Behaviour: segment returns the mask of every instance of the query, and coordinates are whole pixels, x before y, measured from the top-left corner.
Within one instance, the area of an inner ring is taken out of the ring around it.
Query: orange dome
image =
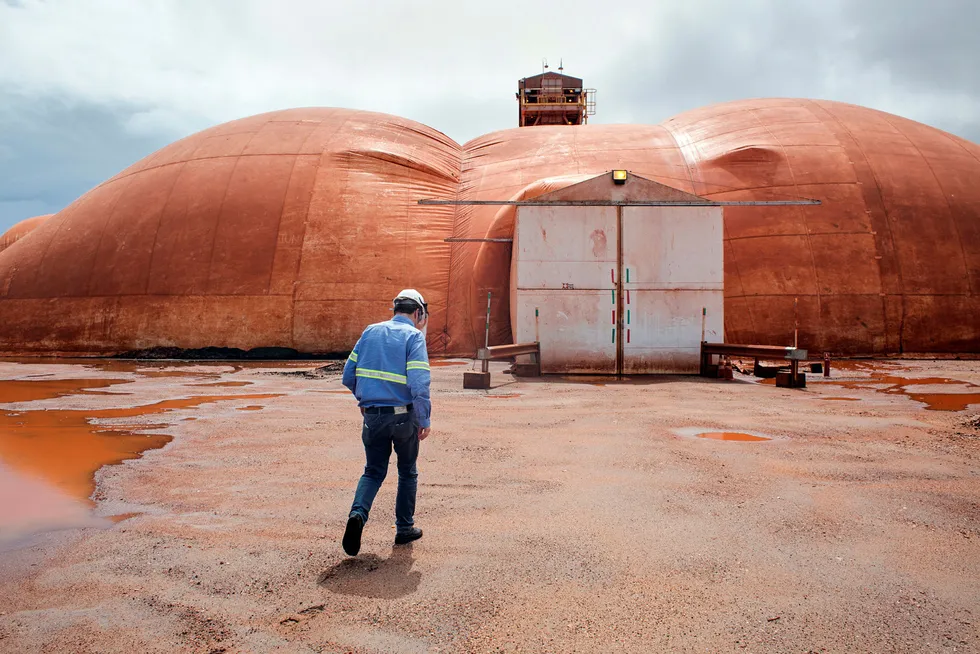
[[[695,194],[719,200],[772,199],[800,196],[822,200],[822,206],[725,209],[725,311],[727,340],[735,342],[789,343],[793,327],[793,299],[799,297],[800,344],[811,349],[858,353],[980,351],[980,150],[977,145],[931,127],[879,111],[841,103],[804,100],[756,100],[724,104],[682,114],[663,123],[676,137],[691,168]]]
[[[39,226],[54,214],[46,214],[25,219],[15,224],[0,236],[0,252],[9,247]]]
[[[658,126],[596,126],[511,129],[476,139],[465,146],[461,197],[506,199],[545,176],[623,169],[714,200],[820,199],[821,206],[728,207],[725,211],[725,329],[727,342],[786,344],[793,342],[794,298],[799,298],[800,346],[845,353],[972,352],[980,350],[980,173],[980,146],[931,127],[886,113],[843,103],[794,99],[764,99],[721,104],[680,114]],[[507,293],[509,251],[496,244],[466,247],[475,263],[474,284],[467,299]],[[513,213],[502,212],[487,232],[497,207],[461,207],[476,236],[504,236],[513,228]],[[503,301],[492,319],[496,339],[509,338],[509,310]],[[465,312],[477,335],[484,321],[478,305]]]
[[[260,115],[214,127],[168,146],[97,187],[38,228],[32,237],[0,255],[0,349],[10,351],[116,351],[155,346],[287,347],[318,352],[349,350],[365,324],[385,317],[394,293],[407,286],[421,290],[431,307],[430,352],[469,355],[482,340],[485,292],[494,292],[494,334],[499,342],[509,338],[508,288],[509,248],[498,244],[444,243],[447,237],[507,236],[514,214],[495,206],[418,206],[418,198],[502,199],[532,196],[617,167],[705,197],[723,200],[817,198],[823,205],[725,209],[726,340],[784,345],[793,337],[793,300],[798,297],[802,347],[854,353],[978,351],[980,338],[980,187],[980,147],[944,132],[882,112],[839,103],[804,100],[756,100],[723,104],[684,113],[657,126],[613,125],[519,128],[492,133],[461,146],[424,125],[387,115],[339,109],[298,109]]]
[[[432,314],[431,335],[445,323],[449,252],[453,208],[418,207],[418,197],[450,198],[455,195],[459,169],[459,146],[440,133],[415,122],[381,114],[339,109],[297,109],[264,114],[216,126],[167,146],[85,194],[37,230],[31,239],[0,255],[0,350],[116,351],[157,346],[190,348],[280,346],[318,352],[348,350],[365,324],[384,316],[399,289],[414,286],[426,295]]]

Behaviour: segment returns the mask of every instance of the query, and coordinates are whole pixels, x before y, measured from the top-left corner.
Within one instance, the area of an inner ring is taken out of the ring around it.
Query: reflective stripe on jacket
[[[343,374],[343,384],[352,391],[362,407],[413,405],[420,427],[429,427],[431,407],[429,390],[430,382],[430,370],[424,337],[409,317],[396,315],[392,320],[371,325],[366,328],[346,362]]]

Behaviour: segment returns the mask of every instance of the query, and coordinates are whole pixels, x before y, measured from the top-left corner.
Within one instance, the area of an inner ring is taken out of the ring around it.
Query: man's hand
[[[420,428],[418,436],[419,440],[421,441],[426,439],[430,433],[431,429],[429,426],[425,428]]]

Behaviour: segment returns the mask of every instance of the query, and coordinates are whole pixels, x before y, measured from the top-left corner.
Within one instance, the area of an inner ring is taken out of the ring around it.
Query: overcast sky
[[[596,123],[657,123],[681,111],[716,102],[753,97],[792,96],[848,101],[910,117],[980,143],[980,0],[644,0],[565,0],[561,2],[374,0],[355,2],[324,0],[0,0],[0,233],[22,218],[59,210],[93,186],[173,140],[221,122],[269,110],[300,106],[337,106],[386,112],[424,122],[462,143],[483,133],[516,126],[516,80],[540,72],[542,57],[599,90]]]

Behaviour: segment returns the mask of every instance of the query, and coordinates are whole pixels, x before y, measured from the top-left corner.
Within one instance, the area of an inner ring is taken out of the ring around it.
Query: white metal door
[[[616,207],[527,206],[518,208],[513,249],[512,294],[514,300],[511,317],[517,342],[541,341],[542,372],[615,374],[617,370],[616,300],[615,295],[618,259],[618,220]]]
[[[629,374],[664,373],[697,373],[699,366],[702,314],[705,310],[705,340],[716,341],[723,340],[723,265],[722,210],[718,207],[623,207],[623,328],[624,332],[622,372]]]
[[[616,374],[617,365],[616,337],[611,297],[613,290],[539,290],[518,290],[519,309],[515,326],[519,342],[532,342],[538,339],[541,343],[541,359],[542,373]]]

